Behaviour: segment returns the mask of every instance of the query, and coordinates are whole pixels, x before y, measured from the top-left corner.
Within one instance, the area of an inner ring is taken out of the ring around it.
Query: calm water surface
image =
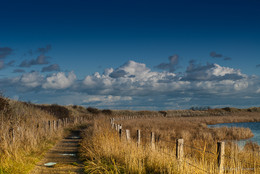
[[[250,128],[252,132],[254,135],[255,136],[251,138],[246,140],[241,140],[239,141],[239,145],[244,146],[244,144],[248,141],[257,142],[260,146],[260,122],[245,122],[241,123],[224,123],[213,125],[207,125],[210,127],[224,127],[222,126],[231,127],[241,127]]]

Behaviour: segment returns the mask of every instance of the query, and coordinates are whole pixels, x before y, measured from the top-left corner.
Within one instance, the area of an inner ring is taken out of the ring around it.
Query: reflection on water
[[[224,123],[213,125],[208,125],[208,127],[221,127],[225,126],[228,127],[241,127],[250,128],[252,132],[254,135],[255,136],[251,138],[246,140],[242,140],[238,141],[238,145],[240,146],[244,146],[247,141],[250,141],[258,143],[260,146],[260,122],[244,122],[242,123]]]

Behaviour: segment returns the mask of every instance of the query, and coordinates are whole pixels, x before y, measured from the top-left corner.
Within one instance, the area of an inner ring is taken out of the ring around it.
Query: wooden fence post
[[[128,129],[126,129],[126,141],[129,142],[130,142],[130,130]]]
[[[155,150],[155,136],[154,132],[151,132],[151,149],[154,150]]]
[[[219,173],[222,174],[224,171],[224,162],[225,146],[225,142],[217,142],[217,147],[218,161]]]
[[[176,158],[180,161],[184,160],[183,159],[183,150],[184,140],[182,139],[177,139],[176,142]]]
[[[118,129],[120,130],[118,130],[120,139],[121,139],[122,135],[122,125],[120,124]]]
[[[62,121],[62,126],[65,127],[65,118],[63,118]]]
[[[137,131],[137,146],[140,146],[141,142],[141,132],[139,128]]]
[[[49,131],[51,131],[51,121],[49,119],[48,124]]]
[[[115,125],[113,122],[111,126],[112,128],[113,130],[115,126]]]
[[[53,120],[53,131],[55,131],[55,120]]]

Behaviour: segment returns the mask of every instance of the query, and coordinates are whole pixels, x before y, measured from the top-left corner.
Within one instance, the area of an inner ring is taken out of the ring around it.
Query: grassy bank
[[[38,108],[34,107],[29,104],[24,103],[16,101],[13,101],[3,97],[0,97],[0,152],[0,173],[9,174],[19,173],[20,174],[29,172],[39,160],[47,149],[51,147],[61,138],[62,134],[62,130],[57,130],[56,132],[52,132],[46,131],[45,123],[49,120],[55,120],[56,118],[52,115]]]

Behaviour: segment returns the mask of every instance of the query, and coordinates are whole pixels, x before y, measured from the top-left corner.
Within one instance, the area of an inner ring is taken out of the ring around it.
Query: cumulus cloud
[[[43,67],[41,71],[42,72],[49,72],[56,71],[60,71],[60,68],[58,64],[53,64],[46,67]]]
[[[170,72],[174,72],[176,69],[179,62],[179,57],[176,53],[175,55],[169,57],[168,60],[169,58],[169,63],[162,63],[154,67],[162,70],[168,70]]]
[[[230,95],[236,93],[236,91],[243,91],[254,85],[249,81],[254,81],[246,75],[240,72],[242,71],[227,67],[223,67],[217,64],[209,64],[203,65],[197,64],[192,60],[186,71],[183,75],[169,72],[160,72],[152,71],[144,64],[132,61],[130,61],[115,70],[111,68],[106,70],[103,74],[97,72],[92,75],[86,76],[81,85],[81,91],[86,92],[92,95],[109,95],[132,96],[142,96],[165,95],[170,95],[177,96],[182,95],[188,97],[195,95],[221,94],[226,95]]]
[[[13,49],[8,47],[0,47],[0,59],[4,59],[5,58],[13,52]]]
[[[187,68],[185,76],[182,78],[183,80],[194,81],[214,81],[219,80],[217,81],[224,80],[239,80],[243,78],[246,78],[247,76],[241,73],[240,70],[236,70],[232,68],[226,67],[221,67],[220,65],[216,64],[211,64],[209,63],[205,65],[195,64],[197,63],[193,60],[191,60]]]
[[[120,101],[131,101],[132,99],[132,97],[126,96],[118,96],[106,95],[108,96],[100,95],[102,96],[98,95],[96,96],[90,96],[83,100],[84,103],[100,102],[104,103],[108,103]]]
[[[38,72],[29,72],[31,73],[26,73],[24,74],[20,77],[13,79],[13,83],[15,83],[20,86],[20,85],[23,86],[30,88],[34,88],[40,86],[41,86],[42,82],[44,81],[44,77]]]
[[[138,94],[143,95],[151,94],[150,91],[154,92],[157,90],[162,92],[165,88],[169,88],[171,90],[178,88],[185,84],[185,82],[177,81],[173,80],[177,77],[174,73],[166,72],[154,72],[147,68],[145,64],[132,61],[130,61],[115,70],[111,69],[106,70],[102,75],[95,73],[94,75],[88,76],[83,80],[83,86],[88,92],[92,92],[94,94],[102,93],[105,94],[114,94],[118,93],[126,95],[128,94],[134,95]],[[121,71],[125,72],[123,76],[117,74]],[[174,81],[174,82],[170,85],[170,81]]]
[[[9,91],[23,90],[28,92],[39,91],[43,92],[43,98],[47,98],[46,94],[52,93],[55,96],[63,96],[69,98],[73,97],[73,101],[77,101],[77,97],[81,101],[83,105],[87,105],[103,107],[115,108],[115,105],[126,107],[130,109],[137,108],[141,109],[149,108],[154,109],[186,106],[191,104],[203,103],[207,105],[212,99],[212,103],[216,102],[215,105],[225,104],[236,100],[238,104],[240,100],[234,98],[244,98],[246,96],[251,98],[251,102],[259,100],[255,94],[260,92],[259,88],[260,84],[260,79],[256,76],[249,76],[243,73],[239,70],[228,67],[221,66],[217,64],[199,64],[194,61],[191,61],[185,72],[176,74],[172,72],[165,71],[161,72],[151,70],[143,63],[133,61],[129,61],[116,69],[111,68],[105,69],[103,73],[96,72],[92,75],[88,75],[82,79],[77,79],[76,75],[72,72],[68,73],[60,72],[51,74],[46,76],[37,72],[26,73],[16,78],[0,79],[0,85],[1,89],[9,89]],[[56,99],[50,94],[49,98]]]
[[[58,72],[60,73],[56,73],[52,75],[51,76],[46,78],[46,82],[41,86],[45,89],[64,89],[69,87],[73,84],[76,79],[76,74],[75,76],[74,72],[69,72],[68,76],[66,76],[66,74],[62,72]]]
[[[49,64],[49,61],[47,59],[51,57],[46,56],[42,54],[43,55],[38,56],[36,59],[32,59],[28,61],[29,60],[25,60],[22,62],[21,63],[19,66],[20,67],[31,67],[33,65],[40,65]]]

